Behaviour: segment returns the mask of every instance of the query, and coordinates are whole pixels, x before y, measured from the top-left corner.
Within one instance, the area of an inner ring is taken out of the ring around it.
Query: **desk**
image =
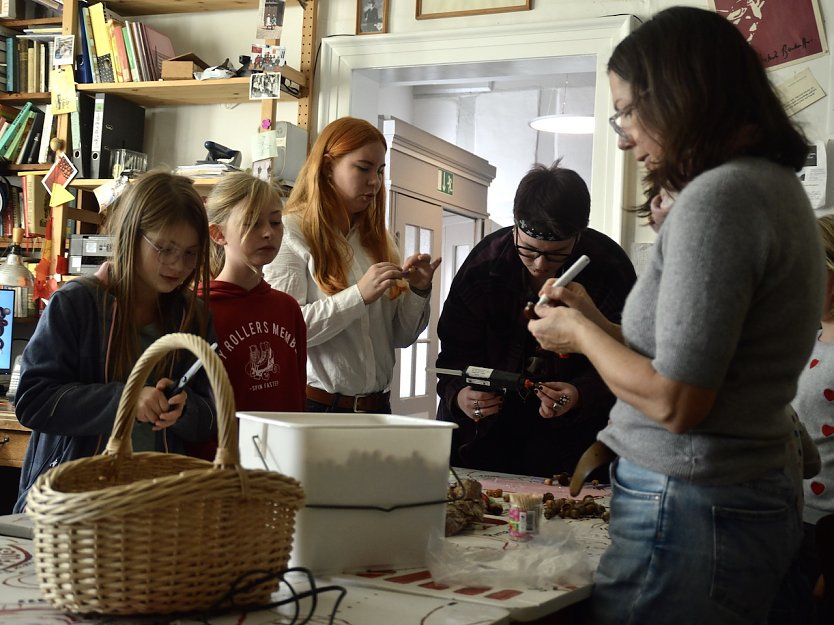
[[[333,575],[333,579],[338,583],[367,586],[373,588],[476,603],[484,607],[502,607],[509,610],[513,622],[528,622],[546,618],[589,597],[593,586],[591,582],[580,586],[558,585],[548,590],[536,590],[522,587],[488,588],[459,585],[446,586],[434,583],[428,569],[403,569],[397,570]],[[530,492],[542,494],[549,491],[557,498],[570,498],[568,487],[544,484],[543,478],[484,472],[465,469],[456,469],[458,477],[478,480],[485,490],[501,488],[504,492]],[[570,526],[578,542],[584,547],[590,569],[595,570],[602,554],[609,544],[608,523],[597,518],[561,520],[557,518],[544,523],[565,523]],[[503,549],[510,541],[505,518],[488,516],[484,524],[473,526],[451,539],[459,545]],[[587,485],[578,496],[592,495],[608,508],[612,489],[608,486],[594,487]]]
[[[349,586],[340,606],[335,622],[339,625],[479,625],[507,625],[511,622],[507,609],[481,606],[442,598],[423,597],[369,588]],[[5,625],[163,625],[205,625],[201,620],[152,617],[85,617],[65,614],[51,608],[40,596],[34,569],[32,540],[0,535],[0,621]],[[207,621],[211,625],[282,625],[289,622],[290,609],[284,608],[254,612],[244,615],[237,613],[212,618]],[[310,624],[326,625],[338,594],[333,591],[318,595],[318,605]],[[308,614],[309,600],[303,600],[301,615]],[[316,580],[319,586],[329,584],[329,580]]]
[[[19,423],[15,415],[13,406],[6,400],[0,400],[0,467],[21,467],[29,437],[30,430]]]
[[[592,583],[576,586],[558,586],[544,591],[521,587],[481,588],[459,585],[444,586],[433,582],[429,571],[422,568],[360,573],[348,573],[316,578],[318,586],[337,584],[347,588],[348,594],[338,610],[336,622],[340,625],[481,625],[537,621],[564,622],[558,614],[591,596]],[[166,625],[170,621],[137,618],[113,620],[71,618],[51,609],[40,597],[34,573],[31,540],[0,535],[0,621],[5,625],[69,625]],[[566,487],[544,484],[541,478],[457,470],[458,476],[476,479],[487,489],[501,488],[507,492],[552,492],[556,498],[569,496]],[[594,570],[609,541],[607,524],[600,519],[563,520],[554,519],[547,522],[568,524],[585,550],[590,568]],[[449,539],[460,545],[486,545],[499,550],[509,540],[507,522],[501,517],[488,517],[486,522]],[[211,625],[277,625],[283,621],[274,611],[250,613],[243,622],[236,616],[225,616],[210,620]],[[311,623],[325,624],[336,595],[326,594],[320,597],[320,607]],[[610,495],[609,487],[588,487],[579,495],[592,494],[607,506]],[[26,516],[12,515],[0,520],[0,530],[3,522],[32,527]],[[176,625],[197,625],[197,621],[179,620]],[[16,533],[13,527],[7,526],[9,533]]]

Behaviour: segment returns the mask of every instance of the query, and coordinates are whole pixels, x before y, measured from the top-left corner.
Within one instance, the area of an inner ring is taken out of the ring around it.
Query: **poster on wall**
[[[713,10],[733,23],[756,51],[767,69],[772,69],[810,60],[828,52],[822,20],[817,0],[711,0],[710,5]]]

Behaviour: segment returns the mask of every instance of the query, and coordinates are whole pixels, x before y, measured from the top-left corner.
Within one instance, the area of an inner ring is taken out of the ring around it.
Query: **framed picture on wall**
[[[379,34],[388,32],[388,18],[389,0],[357,0],[356,35]]]
[[[416,0],[416,19],[430,19],[495,13],[530,10],[532,6],[532,0]]]

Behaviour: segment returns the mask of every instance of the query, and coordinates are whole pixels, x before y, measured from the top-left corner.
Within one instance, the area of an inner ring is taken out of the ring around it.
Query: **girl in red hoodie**
[[[276,186],[246,173],[235,173],[224,176],[213,189],[206,203],[212,247],[209,300],[218,342],[218,352],[224,363],[234,390],[237,410],[300,412],[304,410],[306,378],[306,327],[299,305],[293,297],[274,289],[262,277],[262,267],[276,258],[282,239],[282,194]]]

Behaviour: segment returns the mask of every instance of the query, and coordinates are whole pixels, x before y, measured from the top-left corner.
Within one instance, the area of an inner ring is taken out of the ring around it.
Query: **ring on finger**
[[[553,408],[550,410],[560,410],[565,407],[570,400],[566,393],[562,393],[557,400],[553,402]]]
[[[480,420],[483,416],[482,412],[480,408],[481,407],[477,407],[474,412],[474,415],[476,420]]]
[[[480,408],[479,403],[479,402],[476,398],[476,400],[473,400],[473,405],[476,411],[477,410]]]

